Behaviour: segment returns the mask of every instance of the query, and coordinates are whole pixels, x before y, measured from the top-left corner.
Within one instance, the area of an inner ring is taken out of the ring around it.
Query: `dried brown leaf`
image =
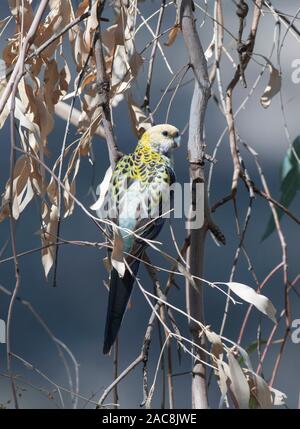
[[[222,341],[220,336],[214,332],[210,330],[210,327],[206,327],[205,332],[205,334],[208,340],[212,345],[212,349],[211,352],[217,359],[223,352],[223,346]]]
[[[39,25],[34,41],[35,46],[39,46],[46,42],[53,34],[57,33],[74,18],[74,14],[71,2],[70,0],[49,0],[50,11],[42,23]],[[42,57],[47,59],[51,58],[54,54],[58,45],[61,43],[61,38],[59,38],[51,43],[41,54]]]
[[[135,78],[136,78],[140,69],[143,64],[144,61],[140,54],[139,54],[136,52],[135,51],[129,60],[129,64],[131,72],[131,75]]]
[[[96,71],[93,71],[88,74],[87,74],[83,80],[80,88],[80,92],[83,92],[86,86],[87,86],[94,82],[96,78]]]
[[[52,176],[49,184],[47,188],[47,193],[50,200],[53,205],[57,205],[58,203],[58,189],[57,184],[54,178]]]
[[[93,41],[95,32],[98,26],[97,10],[98,6],[99,0],[96,0],[93,4],[91,10],[89,18],[87,20],[86,25],[86,29],[84,33],[83,39],[85,46],[86,52],[89,52],[92,46]]]
[[[76,178],[79,170],[80,164],[80,157],[77,150],[75,150],[72,155],[70,160],[68,166],[63,182],[66,189],[63,190],[64,206],[65,210],[64,214],[64,218],[68,217],[73,213],[74,209],[74,198],[71,196],[76,194]]]
[[[12,214],[14,219],[18,219],[21,213],[32,199],[34,195],[34,192],[31,179],[31,169],[30,162],[26,156],[22,156],[18,158],[15,164],[13,175],[12,188]],[[11,180],[8,180],[6,184],[4,193],[2,199],[2,209],[0,215],[0,221],[4,220],[9,214],[8,206],[10,199]]]
[[[0,129],[2,128],[9,114],[9,112],[8,103],[6,103],[3,110],[0,115]],[[2,80],[0,83],[0,98],[1,96],[3,91],[4,91],[6,84],[6,82]]]
[[[114,231],[114,238],[113,249],[111,257],[111,262],[112,266],[116,269],[119,275],[119,277],[124,277],[126,267],[125,267],[123,251],[124,245],[122,237],[117,229],[118,228],[113,227]]]
[[[60,98],[64,96],[68,93],[69,84],[71,79],[71,74],[67,63],[65,60],[65,64],[64,67],[60,70],[59,77],[59,84]]]
[[[48,277],[49,272],[52,268],[55,254],[55,246],[50,245],[56,242],[57,229],[58,223],[58,207],[53,204],[50,209],[44,204],[42,213],[42,217],[43,221],[41,234],[42,246],[48,246],[42,250],[42,262],[46,278]]]
[[[26,33],[31,25],[33,18],[33,12],[31,4],[31,1],[27,0],[23,0],[20,6],[20,0],[8,0],[8,4],[10,8],[11,12],[15,19],[18,26],[22,25],[25,33]]]
[[[53,60],[47,61],[47,64],[44,76],[44,99],[47,107],[50,112],[54,112],[54,105],[58,102],[60,94],[58,87],[59,80],[60,76],[59,75],[58,68],[56,60],[52,59]]]
[[[111,26],[106,29],[102,34],[102,42],[104,45],[108,54],[112,55],[117,46],[123,46],[130,40],[131,36],[128,31],[127,24],[127,14],[120,13],[117,17],[115,23]]]
[[[181,30],[180,31],[180,27],[177,23],[170,31],[168,35],[167,43],[166,41],[164,44],[167,48],[168,47],[172,46]]]
[[[135,134],[139,139],[142,133],[142,132],[146,130],[152,126],[150,118],[147,118],[144,113],[142,109],[134,102],[131,96],[128,96],[128,105],[130,116],[132,128]]]
[[[75,16],[78,17],[82,15],[82,14],[86,12],[89,7],[90,0],[83,0],[78,6]]]
[[[2,57],[6,64],[7,66],[12,65],[16,63],[18,57],[19,51],[19,38],[15,36],[13,38],[6,43],[2,54]]]
[[[68,176],[64,181],[64,186],[65,188],[63,193],[64,205],[64,218],[66,218],[72,214],[74,210],[74,200],[70,194],[75,195],[76,191],[76,186],[75,177],[72,181],[70,185],[69,181]]]

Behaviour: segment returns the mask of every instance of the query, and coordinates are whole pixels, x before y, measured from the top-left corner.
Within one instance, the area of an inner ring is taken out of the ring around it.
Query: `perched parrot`
[[[168,124],[160,124],[152,127],[145,131],[139,141],[134,152],[121,158],[113,171],[108,191],[108,201],[110,208],[107,216],[118,228],[108,228],[108,234],[115,244],[117,240],[119,247],[121,240],[122,253],[131,270],[126,268],[122,274],[114,266],[114,251],[110,250],[108,256],[111,266],[108,305],[105,329],[103,353],[107,355],[116,339],[132,290],[134,282],[134,276],[138,273],[139,263],[147,244],[143,239],[153,240],[158,234],[163,226],[164,220],[162,216],[162,200],[170,197],[170,187],[175,181],[172,152],[181,143],[178,129]]]

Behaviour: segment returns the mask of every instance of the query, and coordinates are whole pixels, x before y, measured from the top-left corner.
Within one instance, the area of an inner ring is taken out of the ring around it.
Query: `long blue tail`
[[[108,305],[105,329],[103,352],[105,355],[109,352],[117,337],[124,314],[132,291],[134,281],[134,277],[126,270],[124,277],[120,278],[117,271],[113,268],[111,273]],[[139,266],[139,261],[135,260],[130,269],[136,274]]]

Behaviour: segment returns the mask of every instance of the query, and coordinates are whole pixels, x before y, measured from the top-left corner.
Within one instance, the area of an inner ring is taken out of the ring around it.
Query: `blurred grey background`
[[[39,252],[20,258],[21,276],[20,296],[32,304],[55,335],[71,349],[80,365],[80,394],[97,400],[105,388],[112,380],[112,358],[101,354],[107,299],[107,292],[102,282],[107,278],[102,262],[105,253],[94,248],[65,245],[60,248],[57,281],[57,288],[52,287],[52,271],[46,282]],[[280,165],[289,146],[284,130],[279,94],[275,97],[268,109],[262,109],[259,99],[267,84],[269,75],[267,71],[244,108],[237,117],[236,124],[240,137],[258,152],[273,196],[280,198]],[[16,302],[12,329],[13,337],[12,349],[58,384],[68,388],[66,373],[53,343],[25,306]],[[265,201],[256,197],[245,245],[252,258],[254,268],[260,282],[281,260],[281,250],[276,234],[261,242],[269,217],[269,210]],[[228,281],[238,240],[235,226],[233,206],[229,203],[216,211],[214,218],[228,239],[226,247],[217,247],[209,235],[207,238],[205,260],[205,278],[211,281]],[[126,313],[120,336],[120,370],[124,369],[139,353],[151,309],[136,287],[132,299],[132,309]],[[299,40],[289,34],[285,40],[281,56],[283,101],[292,140],[300,134],[299,112],[300,86],[292,82],[292,61],[300,56]],[[21,377],[19,382],[20,406],[28,408],[48,408],[60,406],[58,395],[53,399],[25,382],[51,391],[53,387],[35,372],[14,359],[13,371]],[[95,166],[91,166],[86,157],[82,159],[77,185],[77,197],[87,208],[94,202],[89,190],[100,182],[108,166],[107,148],[104,140],[94,137]],[[288,341],[274,387],[286,393],[288,407],[297,407],[300,388],[300,377],[298,369],[300,346]],[[229,193],[232,175],[232,164],[227,133],[216,156],[218,162],[214,169],[210,197],[212,204]],[[21,252],[40,246],[39,231],[39,202],[34,200],[26,209],[17,223],[17,249]],[[62,223],[61,236],[69,240],[103,241],[96,227],[77,206],[73,216]],[[120,407],[138,407],[142,400],[142,369],[139,365],[119,386]],[[129,121],[127,105],[124,101],[114,111],[115,131],[121,150],[131,152],[136,143]],[[225,296],[216,290],[206,287],[205,292],[205,305],[206,321],[215,331],[219,331],[225,304]],[[262,17],[255,46],[255,60],[263,65],[262,55],[268,56],[273,42],[274,17],[267,11]],[[182,130],[187,123],[193,87],[191,82],[180,89],[173,105],[169,121]],[[299,269],[299,230],[293,222],[284,216],[281,223],[288,243],[290,280],[294,278]],[[211,154],[226,124],[214,101],[211,98],[206,118],[207,153]],[[151,105],[155,106],[171,77],[159,53],[154,70]],[[261,322],[262,339],[266,339],[272,327],[271,321],[253,309],[243,342],[244,348],[256,339],[258,322]],[[175,408],[191,407],[190,387],[191,379],[189,374],[174,377]],[[7,123],[1,131],[0,174],[0,192],[3,192],[9,173],[9,128]],[[225,332],[226,337],[236,340],[248,305],[231,305]],[[6,374],[5,346],[0,343],[0,404],[11,407],[11,390]],[[282,273],[277,273],[263,290],[280,312],[284,304]],[[174,71],[189,61],[180,34],[173,46],[164,50]],[[246,73],[248,89],[238,85],[234,95],[235,111],[247,95],[261,69],[260,65],[252,61]],[[65,123],[57,117],[55,128],[50,136],[48,146],[51,154],[48,161],[51,166],[60,152]],[[188,171],[185,134],[175,157],[177,180],[182,183],[188,180]],[[207,16],[202,26],[204,14],[197,8],[197,25],[204,48],[208,47],[212,37],[212,20]],[[233,34],[237,34],[238,22],[233,1],[227,0],[223,2],[225,25]],[[0,284],[12,291],[15,283],[13,262],[0,263]],[[151,344],[149,359],[149,384],[151,385],[159,354],[158,334],[155,327]],[[137,102],[142,104],[145,87],[145,78],[150,51],[144,53],[145,63],[133,92]],[[242,254],[234,280],[256,287]],[[173,289],[168,298],[174,304],[185,310],[184,279],[178,279],[180,290]],[[183,355],[179,365],[174,344],[174,373],[184,373],[192,369],[189,355]],[[271,346],[264,368],[264,375],[268,381],[280,345]],[[241,221],[247,209],[248,199],[244,186],[239,184],[238,205]],[[231,62],[224,56],[221,65],[223,84],[225,89],[233,72]],[[297,1],[272,1],[277,6],[293,17],[297,12]],[[144,17],[149,16],[161,2],[148,0],[139,4]],[[261,186],[253,161],[245,151],[241,149],[248,169],[257,185]],[[173,223],[179,244],[185,239],[184,220],[175,219]],[[6,219],[0,226],[0,250],[9,238],[9,223]],[[210,407],[217,407],[220,395],[213,381],[209,389]],[[0,292],[0,318],[6,320],[9,298]],[[167,250],[176,255],[166,226],[160,238]],[[170,93],[154,117],[156,122],[164,122]],[[164,27],[172,26],[175,18],[174,7],[169,7],[164,19]],[[152,406],[160,407],[162,394],[160,374]],[[152,36],[145,30],[137,38],[138,52]],[[293,319],[300,318],[299,298],[294,294],[292,301]],[[141,268],[140,275],[144,287],[152,292],[152,285],[145,270]],[[230,36],[226,35],[224,44],[236,60],[235,45]],[[188,335],[187,323],[184,317],[176,316],[182,333]],[[9,14],[5,2],[1,2],[1,20]],[[292,203],[291,210],[299,215],[299,200]],[[11,248],[8,244],[0,259],[11,256]],[[166,267],[167,263],[150,252],[154,261]],[[250,11],[245,34],[248,34],[253,4],[249,1]],[[1,51],[11,30],[11,26],[1,39]],[[65,406],[71,406],[70,395],[64,394]],[[79,400],[79,407],[93,407],[83,400]],[[208,0],[208,12],[213,15],[213,2]],[[71,70],[74,71],[70,54],[66,52]],[[254,352],[251,356],[255,367],[258,358]],[[69,143],[76,133],[74,128],[68,138]],[[277,66],[276,51],[271,60]],[[282,328],[276,334],[276,339],[281,338]],[[198,4],[205,7],[204,1],[197,0]],[[161,273],[161,284],[167,277]],[[154,29],[156,19],[150,22]],[[294,25],[300,26],[297,18]],[[282,36],[286,29],[282,26]]]

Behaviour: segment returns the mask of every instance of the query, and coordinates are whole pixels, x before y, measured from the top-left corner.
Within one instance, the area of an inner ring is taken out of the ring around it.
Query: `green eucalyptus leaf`
[[[298,136],[294,141],[292,145],[294,149],[294,151],[292,149],[288,149],[287,153],[284,159],[282,164],[281,177],[282,183],[288,174],[293,168],[297,167],[298,162],[294,154],[294,152],[295,151],[298,157],[300,158],[300,136]]]
[[[249,355],[256,351],[258,347],[258,342],[260,346],[265,345],[267,342],[267,340],[261,339],[260,341],[256,340],[252,342],[246,347],[246,351],[248,354]],[[238,361],[241,366],[245,364],[244,358],[241,355],[238,359]]]
[[[300,166],[294,152],[295,152],[300,159],[300,135],[294,140],[293,145],[293,151],[291,147],[288,151],[282,163],[281,172],[281,193],[280,202],[284,207],[288,208],[296,196],[297,192],[300,188]],[[266,229],[264,234],[262,238],[262,241],[266,239],[275,229],[275,224],[273,216],[271,215]],[[280,221],[284,213],[280,208],[276,208],[277,213]]]

